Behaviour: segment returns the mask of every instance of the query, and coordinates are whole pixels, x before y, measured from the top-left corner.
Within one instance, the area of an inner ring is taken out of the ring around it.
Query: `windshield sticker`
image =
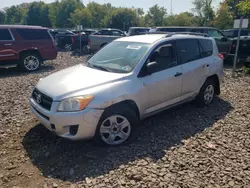
[[[127,65],[128,66],[121,67],[122,70],[129,71],[131,70],[131,67]]]
[[[138,50],[143,46],[133,45],[129,45],[125,48],[128,49]]]

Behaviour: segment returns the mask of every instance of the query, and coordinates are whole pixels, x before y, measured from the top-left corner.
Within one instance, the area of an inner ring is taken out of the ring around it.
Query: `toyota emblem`
[[[39,105],[41,103],[42,99],[42,98],[41,94],[37,94],[36,99],[36,101]]]

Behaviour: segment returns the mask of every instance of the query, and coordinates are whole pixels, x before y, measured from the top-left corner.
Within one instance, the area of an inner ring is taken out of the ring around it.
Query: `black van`
[[[229,53],[231,47],[232,41],[222,33],[222,32],[215,28],[211,27],[178,27],[172,26],[174,27],[157,27],[153,29],[150,30],[149,33],[166,32],[190,32],[201,33],[205,33],[210,37],[214,38],[215,39],[220,53],[224,55],[224,57],[227,57]]]

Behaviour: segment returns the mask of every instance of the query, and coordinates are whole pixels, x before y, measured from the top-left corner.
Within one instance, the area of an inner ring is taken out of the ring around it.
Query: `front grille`
[[[52,104],[53,100],[52,98],[40,92],[39,90],[35,89],[34,90],[32,94],[32,97],[36,102],[38,104],[42,107],[45,108],[45,109],[50,111],[51,109]]]

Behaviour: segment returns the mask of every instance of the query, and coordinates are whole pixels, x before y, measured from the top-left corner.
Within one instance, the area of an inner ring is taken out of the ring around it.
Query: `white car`
[[[220,94],[220,84],[223,78],[223,56],[219,53],[214,39],[206,37],[183,34],[153,34],[151,35],[144,35],[121,38],[112,42],[99,51],[88,61],[87,66],[82,64],[54,73],[40,81],[35,88],[30,99],[30,104],[31,110],[38,120],[50,130],[62,137],[73,140],[86,139],[94,138],[98,142],[110,145],[118,145],[128,141],[133,135],[136,128],[139,124],[140,120],[171,107],[190,101],[194,100],[199,106],[203,106],[211,104],[215,96]]]

